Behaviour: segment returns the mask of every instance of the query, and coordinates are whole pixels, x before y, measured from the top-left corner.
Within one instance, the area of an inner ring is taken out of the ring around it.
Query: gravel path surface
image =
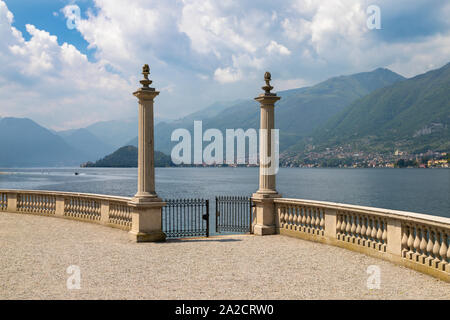
[[[261,237],[245,235],[216,237],[159,243],[147,243],[137,244],[129,241],[126,232],[93,224],[48,217],[4,213],[0,213],[0,299],[450,299],[450,284],[402,267],[344,249],[277,235]],[[66,284],[69,275],[65,271],[69,265],[78,265],[81,271],[81,289],[68,291]],[[366,272],[368,265],[378,265],[381,270],[381,288],[369,290],[366,285],[368,276]]]

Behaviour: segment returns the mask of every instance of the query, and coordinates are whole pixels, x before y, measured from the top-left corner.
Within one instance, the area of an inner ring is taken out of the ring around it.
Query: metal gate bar
[[[252,225],[253,219],[251,198],[244,196],[216,196],[216,233],[231,232],[248,232],[252,233]]]
[[[199,199],[165,199],[166,204],[162,209],[162,231],[166,234],[166,238],[176,238],[209,236],[209,200]]]

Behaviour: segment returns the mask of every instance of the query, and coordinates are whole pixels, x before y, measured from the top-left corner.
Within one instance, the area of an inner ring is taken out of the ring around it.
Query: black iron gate
[[[166,204],[162,209],[162,230],[166,235],[167,238],[177,238],[209,236],[209,200],[199,199],[165,199]]]
[[[189,237],[208,237],[210,234],[210,229],[209,200],[199,199],[165,199],[166,204],[162,209],[162,230],[168,239],[184,238]],[[215,200],[215,211],[216,209],[215,221],[211,221],[211,224],[215,225],[215,233],[252,233],[253,213],[253,207],[251,198],[243,196],[217,196]]]
[[[216,196],[216,233],[245,233],[249,232],[252,233],[253,213],[253,207],[251,198],[243,196]]]

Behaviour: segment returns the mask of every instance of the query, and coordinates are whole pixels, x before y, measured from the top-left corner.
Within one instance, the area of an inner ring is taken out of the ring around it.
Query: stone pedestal
[[[255,222],[253,228],[254,235],[268,235],[276,233],[275,209],[273,199],[282,197],[276,190],[276,171],[270,168],[274,161],[272,151],[272,131],[274,128],[274,108],[275,102],[282,99],[275,94],[270,92],[273,88],[270,84],[271,76],[269,72],[266,72],[264,78],[267,86],[261,87],[265,92],[254,99],[260,103],[260,133],[260,144],[259,157],[260,165],[259,188],[257,192],[252,195],[252,199],[255,205]],[[267,134],[267,139],[263,139],[262,134]],[[267,162],[269,158],[272,163]]]
[[[276,233],[275,208],[273,199],[282,196],[278,194],[275,198],[257,193],[252,194],[252,200],[255,206],[255,219],[253,227],[253,233],[256,235],[268,235]]]
[[[129,233],[130,239],[137,242],[160,242],[165,241],[166,235],[162,231],[162,225],[161,221],[162,213],[162,207],[166,204],[161,201],[155,201],[151,203],[142,204],[131,202],[128,204],[133,207],[132,216],[132,227]]]

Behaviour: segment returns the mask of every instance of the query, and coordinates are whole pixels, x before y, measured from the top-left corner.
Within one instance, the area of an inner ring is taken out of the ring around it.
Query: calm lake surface
[[[450,170],[446,169],[328,169],[280,168],[277,179],[277,189],[285,197],[338,202],[416,212],[450,217]],[[65,191],[130,196],[135,195],[137,180],[137,168],[36,168],[24,169],[0,169],[0,189],[29,189]],[[156,168],[156,185],[159,196],[165,198],[201,198],[213,200],[216,195],[251,195],[258,188],[258,168]]]

